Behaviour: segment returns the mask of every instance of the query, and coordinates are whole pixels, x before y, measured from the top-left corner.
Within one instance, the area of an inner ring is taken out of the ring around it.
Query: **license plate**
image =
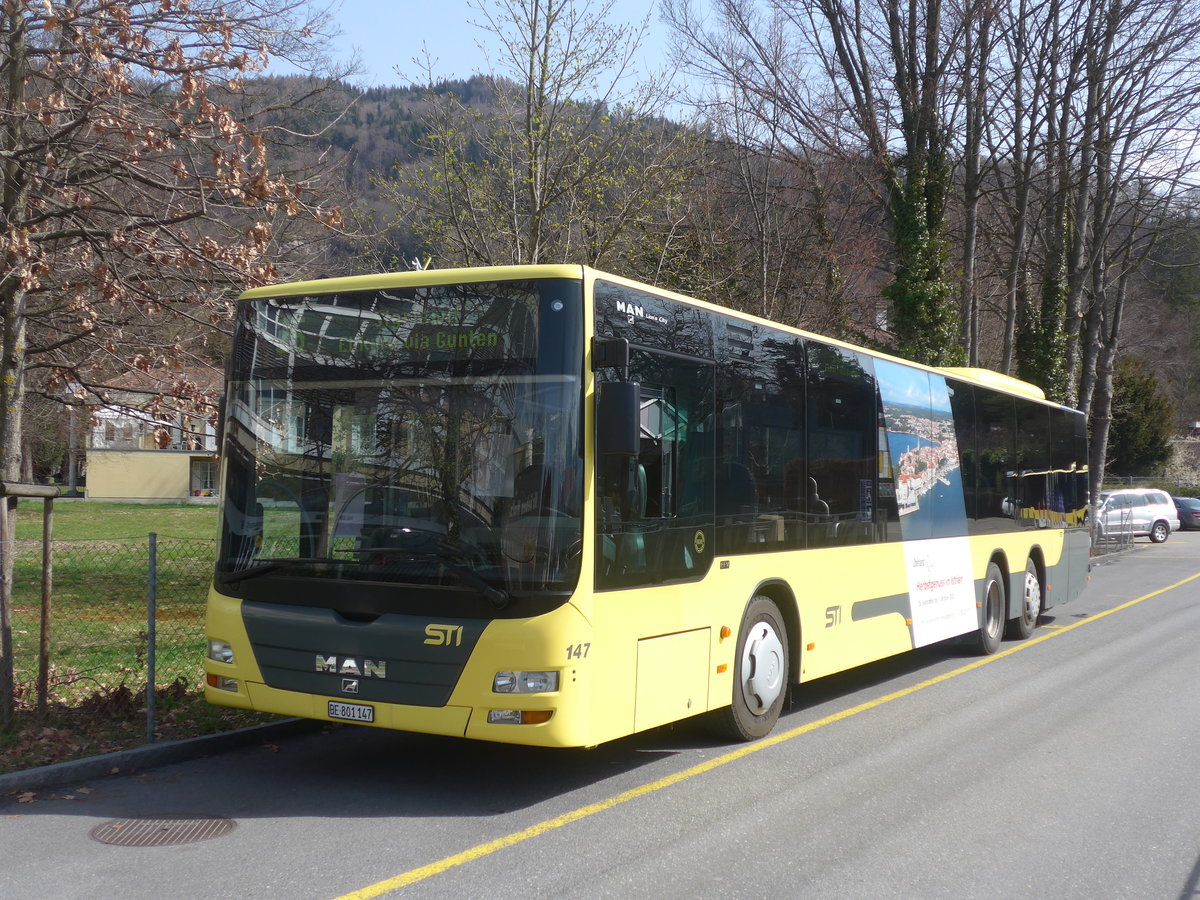
[[[327,713],[330,718],[357,722],[374,723],[374,708],[368,705],[347,703],[338,701],[328,701],[328,709]]]

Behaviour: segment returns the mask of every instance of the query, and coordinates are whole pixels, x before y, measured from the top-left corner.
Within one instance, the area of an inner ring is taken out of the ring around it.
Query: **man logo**
[[[354,658],[334,655],[326,656],[318,653],[315,658],[315,671],[319,673],[337,674],[357,677],[386,679],[386,660],[377,661],[365,658],[360,662]]]
[[[667,324],[667,317],[646,311],[644,307],[640,305],[620,300],[615,300],[615,307],[617,312],[623,315],[629,324],[634,324],[637,320],[646,319],[662,324]]]
[[[359,683],[358,679],[352,679],[346,678],[342,680],[342,692],[349,694],[357,694],[359,691]]]
[[[463,626],[439,624],[430,624],[425,627],[426,640],[422,643],[433,646],[461,646]]]

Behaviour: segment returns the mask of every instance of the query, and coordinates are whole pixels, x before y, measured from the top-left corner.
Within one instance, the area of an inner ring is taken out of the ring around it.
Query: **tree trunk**
[[[24,263],[17,243],[6,234],[4,255],[0,260],[0,457],[0,481],[17,481],[20,474],[21,448],[21,418],[24,384],[25,325],[24,315],[25,291],[22,285]],[[6,506],[0,513],[0,734],[14,727],[14,666],[11,635],[11,590],[13,582],[13,541],[15,537],[15,503],[0,495],[0,503]],[[21,108],[25,98],[25,49],[23,20],[17,7],[6,4],[3,20],[5,49],[8,56],[8,101],[11,109]],[[22,207],[27,189],[17,160],[10,156],[5,163],[0,191],[0,221],[9,222],[16,220],[13,211]],[[20,116],[9,116],[4,130],[2,150],[11,151],[18,146],[21,126]]]
[[[1108,439],[1111,427],[1113,392],[1113,372],[1112,355],[1106,350],[1100,354],[1101,359],[1092,396],[1092,410],[1089,420],[1091,427],[1091,443],[1089,447],[1089,457],[1091,500],[1095,505],[1106,475],[1105,466]]]

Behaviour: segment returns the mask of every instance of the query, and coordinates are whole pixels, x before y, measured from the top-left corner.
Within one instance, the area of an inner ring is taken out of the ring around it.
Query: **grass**
[[[44,714],[37,713],[36,683],[40,635],[42,510],[40,501],[22,500],[18,511],[12,618],[15,678],[18,683],[17,730],[0,738],[0,773],[143,744],[146,734],[148,532],[158,533],[155,696],[157,700],[156,734],[161,738],[184,738],[271,720],[267,715],[210,707],[204,702],[201,689],[205,602],[215,553],[216,507],[183,504],[152,505],[72,501],[54,504],[54,561],[50,635],[50,699]]]
[[[144,539],[152,531],[161,537],[211,539],[217,536],[217,506],[184,503],[160,504],[111,503],[88,500],[58,500],[53,505],[53,536],[55,541]],[[42,535],[42,500],[21,499],[18,504],[17,523],[17,540],[40,540]]]

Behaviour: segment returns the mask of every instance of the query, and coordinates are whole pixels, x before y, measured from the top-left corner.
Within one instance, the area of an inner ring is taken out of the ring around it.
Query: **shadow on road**
[[[493,744],[338,724],[270,743],[130,774],[120,774],[87,782],[82,792],[69,786],[38,793],[33,802],[18,804],[13,797],[0,801],[0,815],[77,814],[90,816],[217,815],[242,819],[284,817],[485,817],[502,815],[576,792],[595,793],[588,789],[679,754],[700,751],[707,756],[731,750],[733,745],[714,737],[701,716],[585,750],[557,750]],[[932,646],[797,686],[776,731],[792,729],[842,708],[847,697],[860,694],[862,702],[897,689],[897,680],[929,670],[931,675],[954,668],[974,655],[968,643],[960,639]]]

